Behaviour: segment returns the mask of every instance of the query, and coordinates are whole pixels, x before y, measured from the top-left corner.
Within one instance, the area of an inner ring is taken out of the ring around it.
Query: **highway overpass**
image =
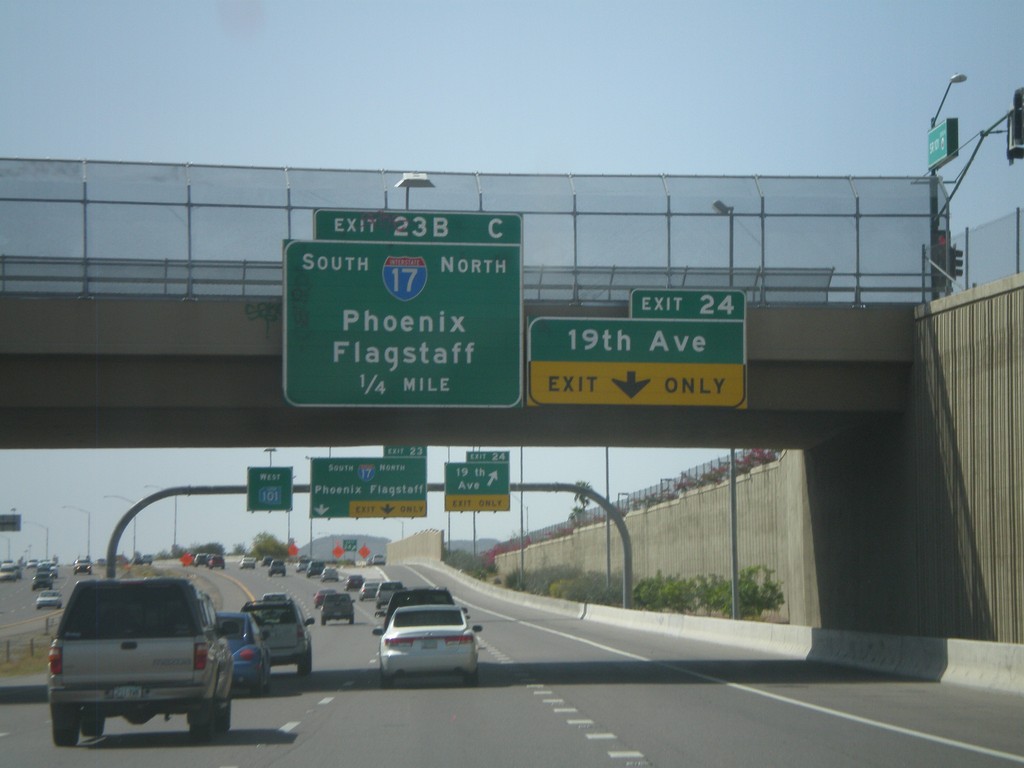
[[[824,306],[748,307],[748,408],[596,407],[584,405],[498,408],[299,408],[288,405],[282,395],[282,317],[273,302],[232,299],[189,301],[129,298],[0,297],[0,369],[0,448],[218,447],[264,445],[459,444],[617,446],[758,446],[810,448],[853,427],[901,414],[906,406],[912,357],[913,307],[880,305],[859,308]],[[625,303],[583,308],[569,303],[525,302],[525,322],[537,316],[626,317]]]

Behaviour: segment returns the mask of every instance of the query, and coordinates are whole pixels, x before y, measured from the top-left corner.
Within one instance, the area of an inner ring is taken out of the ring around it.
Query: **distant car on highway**
[[[239,569],[251,569],[255,570],[257,562],[256,557],[247,556],[243,556],[239,561]]]
[[[305,571],[307,578],[319,577],[323,572],[326,565],[323,561],[317,560],[311,560],[308,565]]]
[[[225,569],[225,560],[223,556],[218,554],[211,554],[208,559],[206,564],[208,568],[212,569],[215,568]]]
[[[320,576],[320,582],[339,582],[339,577],[338,570],[333,567],[325,567]]]
[[[92,564],[89,557],[80,557],[74,561],[73,568],[73,573],[76,574],[83,573],[92,575]]]
[[[320,608],[326,595],[337,593],[337,590],[329,588],[324,588],[317,591],[314,595],[313,603],[315,608]]]
[[[22,577],[20,568],[15,563],[3,563],[0,567],[0,582],[15,581],[21,580]]]
[[[359,601],[370,600],[376,600],[377,595],[381,582],[379,581],[365,581],[359,592]]]
[[[273,560],[270,565],[268,572],[268,576],[280,575],[285,577],[287,574],[287,569],[283,560]]]
[[[364,577],[360,574],[351,574],[346,577],[345,582],[345,589],[349,591],[357,590],[356,591],[361,589],[365,581]]]
[[[375,554],[370,557],[367,561],[367,566],[382,566],[386,565],[386,557],[382,554]]]
[[[62,608],[62,597],[61,592],[54,590],[43,590],[36,599],[36,606],[37,610],[42,608],[57,609]]]
[[[325,625],[328,620],[347,620],[349,624],[354,624],[354,606],[351,597],[348,593],[333,593],[325,596],[321,608],[321,626]]]
[[[31,587],[33,591],[40,589],[47,590],[53,589],[53,576],[51,572],[46,570],[37,570],[37,571],[32,580]]]

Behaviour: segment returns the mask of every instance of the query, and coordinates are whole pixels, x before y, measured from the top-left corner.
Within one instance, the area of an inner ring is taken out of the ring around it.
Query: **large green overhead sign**
[[[427,512],[427,482],[426,461],[422,458],[315,458],[310,461],[310,518],[365,517],[425,517]]]
[[[284,395],[291,404],[304,406],[511,407],[520,403],[522,375],[522,220],[516,214],[496,214],[376,211],[316,211],[314,241],[291,241],[284,248]]]

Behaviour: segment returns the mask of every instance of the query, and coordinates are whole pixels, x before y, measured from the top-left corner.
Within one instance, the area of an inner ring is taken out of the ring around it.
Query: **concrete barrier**
[[[437,561],[420,560],[405,563],[435,570],[471,589],[522,605],[584,620],[643,631],[772,653],[784,657],[846,666],[918,679],[973,687],[1024,696],[1024,645],[937,638],[900,636],[818,629],[808,627],[630,610],[609,606],[581,603],[518,592],[480,581]]]

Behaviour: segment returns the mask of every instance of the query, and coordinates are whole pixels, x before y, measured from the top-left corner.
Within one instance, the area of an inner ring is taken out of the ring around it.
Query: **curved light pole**
[[[964,82],[967,80],[967,75],[960,73],[956,73],[950,77],[942,99],[939,104],[939,106],[931,120],[930,125],[931,129],[935,127],[937,120],[952,85]]]
[[[177,525],[178,511],[177,496],[173,496],[174,507],[173,520],[172,541],[171,556],[177,556]],[[146,488],[152,488],[158,490],[163,489],[159,486],[147,483]]]
[[[138,552],[137,547],[137,522],[133,516],[132,520],[133,528],[133,542],[132,561]],[[104,498],[108,498],[119,499],[127,502],[133,506],[137,504],[137,501],[121,495],[105,495]]]
[[[64,505],[62,508],[76,510],[87,514],[87,549],[86,556],[91,560],[91,513],[90,511],[80,507],[72,505]]]

